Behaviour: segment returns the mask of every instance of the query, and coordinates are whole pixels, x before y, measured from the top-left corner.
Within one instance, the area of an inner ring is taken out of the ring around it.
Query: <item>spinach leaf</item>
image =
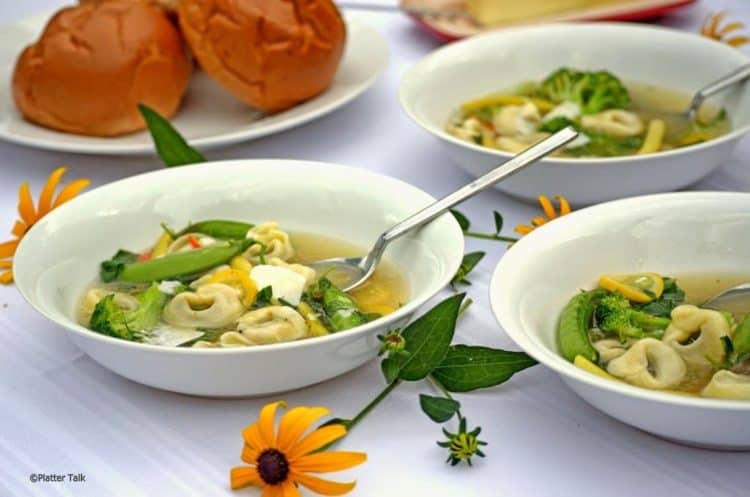
[[[272,300],[273,292],[271,286],[266,286],[259,291],[254,302],[252,307],[256,309],[264,307],[270,305]]]
[[[138,254],[126,250],[120,249],[108,260],[101,262],[100,267],[100,279],[104,282],[110,282],[116,280],[119,276],[124,266],[128,264],[136,262],[138,258]]]
[[[406,342],[405,349],[409,354],[391,356],[386,361],[394,363],[388,367],[398,371],[397,378],[407,381],[416,381],[424,378],[443,361],[447,353],[455,331],[455,327],[460,307],[465,294],[461,293],[447,298],[438,304],[416,320],[411,323],[403,330],[402,335]]]
[[[449,391],[454,392],[463,392],[495,386],[508,380],[513,374],[537,364],[535,360],[522,352],[515,352],[478,346],[460,345],[453,345],[449,350],[442,362],[438,365],[432,373],[433,377]]]
[[[563,116],[559,116],[551,119],[547,121],[542,123],[538,128],[538,130],[543,132],[554,133],[563,129],[568,126],[576,127],[573,121]]]
[[[633,304],[633,307],[640,309],[642,311],[655,316],[664,317],[670,317],[672,309],[684,303],[685,297],[685,293],[678,285],[676,279],[667,277],[664,280],[664,288],[660,298],[649,303],[645,304]]]
[[[460,407],[460,403],[456,400],[445,397],[437,397],[420,394],[419,398],[420,406],[425,414],[436,423],[444,423],[451,419]]]
[[[151,108],[139,102],[138,108],[147,125],[155,145],[158,155],[167,167],[186,165],[203,162],[207,161],[199,152],[192,148],[174,127],[168,121]]]

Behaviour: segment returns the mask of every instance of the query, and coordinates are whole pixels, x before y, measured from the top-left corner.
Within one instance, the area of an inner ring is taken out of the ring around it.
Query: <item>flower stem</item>
[[[449,391],[431,374],[427,378],[430,383],[436,388],[442,392],[444,396],[452,400],[455,400]],[[459,408],[456,412],[459,418],[463,417]]]
[[[385,387],[380,393],[357,414],[352,418],[347,431],[350,431],[357,424],[385,398],[393,390],[401,383],[401,379],[396,379]]]
[[[464,236],[469,237],[510,243],[514,243],[519,241],[519,239],[514,237],[509,237],[497,234],[493,234],[479,233],[468,231],[464,231]]]

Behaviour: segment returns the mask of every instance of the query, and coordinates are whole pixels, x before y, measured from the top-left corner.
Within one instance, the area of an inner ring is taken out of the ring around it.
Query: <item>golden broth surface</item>
[[[397,309],[409,299],[409,290],[407,282],[395,264],[383,259],[368,282],[350,292],[361,311],[387,314]],[[360,256],[366,254],[366,250],[352,243],[338,239],[310,233],[291,233],[290,236],[296,251],[294,261],[303,264],[334,257],[345,257]],[[330,277],[334,285],[339,283],[334,272]]]

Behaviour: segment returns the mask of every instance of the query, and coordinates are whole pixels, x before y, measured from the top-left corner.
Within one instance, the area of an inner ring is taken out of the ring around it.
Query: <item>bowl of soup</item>
[[[463,254],[463,234],[452,216],[443,216],[417,232],[393,242],[370,281],[347,293],[335,271],[316,271],[307,264],[330,257],[364,255],[381,232],[435,200],[430,195],[399,180],[344,166],[291,160],[245,160],[210,163],[158,171],[121,180],[90,191],[49,214],[26,235],[13,259],[17,288],[34,308],[65,331],[80,349],[106,368],[139,383],[180,393],[225,397],[260,395],[304,387],[343,374],[375,357],[381,344],[376,336],[405,324],[418,307],[446,286],[459,267]]]
[[[706,101],[694,121],[680,116],[695,92],[708,83],[750,61],[741,51],[700,36],[659,27],[614,23],[585,23],[511,28],[457,42],[433,52],[409,70],[401,81],[400,98],[403,109],[416,124],[435,136],[455,163],[472,175],[478,177],[562,127],[572,124],[581,136],[550,157],[497,185],[498,190],[525,200],[534,200],[539,194],[567,196],[574,204],[585,205],[629,196],[675,190],[696,183],[728,159],[741,137],[750,129],[750,85],[740,84]]]
[[[586,402],[618,420],[669,440],[696,446],[737,450],[750,450],[750,432],[747,428],[750,402],[750,298],[717,307],[704,305],[712,296],[750,279],[750,193],[685,192],[638,197],[610,202],[583,209],[540,228],[518,242],[504,255],[493,274],[490,293],[492,309],[504,331],[524,350],[553,371]]]

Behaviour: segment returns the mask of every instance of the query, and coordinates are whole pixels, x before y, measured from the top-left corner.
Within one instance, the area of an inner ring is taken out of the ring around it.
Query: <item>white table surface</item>
[[[133,383],[106,370],[81,353],[61,332],[35,313],[12,287],[0,287],[0,496],[94,496],[99,497],[260,495],[257,490],[229,491],[228,468],[239,464],[240,430],[255,419],[260,406],[273,399],[219,400],[196,398],[156,390]],[[369,462],[344,474],[330,476],[359,480],[354,496],[582,496],[676,495],[702,497],[748,495],[749,453],[725,453],[689,448],[666,442],[613,420],[585,404],[551,372],[536,366],[497,388],[459,396],[471,424],[482,425],[488,458],[475,460],[475,466],[451,468],[443,462],[446,454],[435,445],[441,430],[418,409],[417,392],[430,392],[426,385],[403,384],[346,439],[343,448],[368,452]],[[328,161],[366,168],[406,180],[439,197],[471,179],[447,160],[431,138],[410,122],[400,109],[395,94],[401,73],[439,44],[402,16],[386,14],[356,14],[386,36],[391,50],[391,65],[374,87],[350,105],[309,125],[271,137],[209,153],[211,159],[284,157]],[[161,166],[155,159],[92,157],[38,151],[0,143],[0,230],[10,229],[16,216],[16,189],[26,179],[36,193],[51,170],[60,164],[70,167],[69,178],[88,177],[97,185]],[[490,272],[506,248],[501,244],[467,239],[467,249],[488,251],[467,289],[475,303],[459,325],[456,341],[515,349],[497,325],[489,309],[487,294]],[[384,386],[375,360],[352,373],[317,386],[281,395],[291,405],[326,405],[339,416],[351,416]],[[538,211],[495,192],[486,192],[462,206],[478,228],[492,229],[491,210],[501,210],[509,227],[527,220]],[[750,191],[750,141],[746,140],[726,166],[694,188]],[[750,4],[745,0],[704,1],[661,22],[695,31],[707,12],[728,7],[736,17],[750,23]],[[0,1],[0,23],[8,23],[35,12],[69,3],[60,0]],[[29,483],[29,473],[80,473],[86,474],[86,483]]]

